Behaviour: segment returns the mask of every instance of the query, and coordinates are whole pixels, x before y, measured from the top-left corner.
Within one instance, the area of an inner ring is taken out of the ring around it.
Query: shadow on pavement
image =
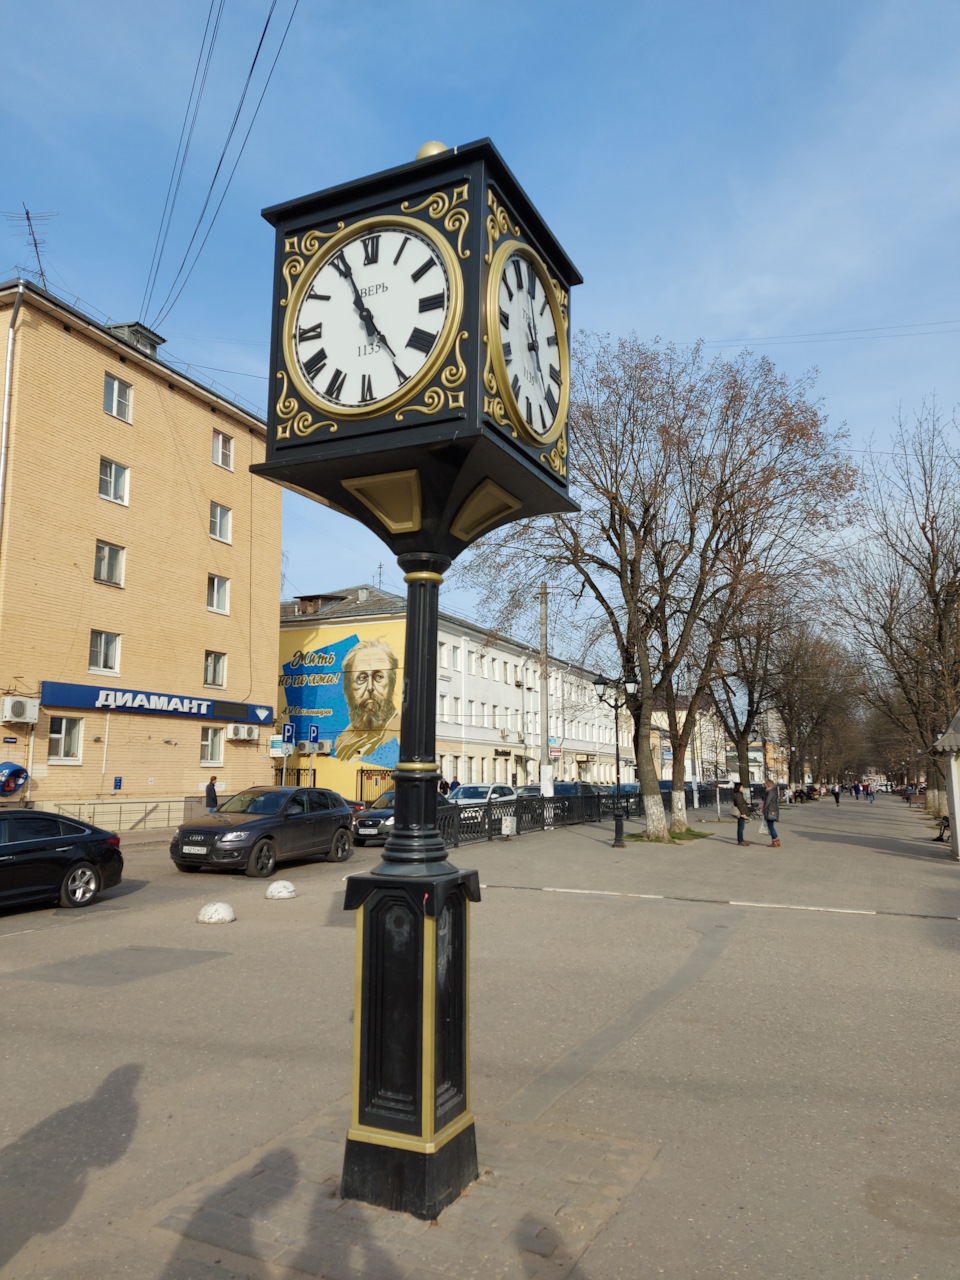
[[[89,1100],[69,1105],[43,1120],[0,1151],[0,1268],[17,1255],[33,1236],[55,1231],[69,1220],[83,1195],[90,1170],[106,1168],[120,1160],[129,1147],[138,1119],[138,1107],[134,1093],[143,1069],[139,1064],[128,1064],[112,1071]]]
[[[949,864],[954,863],[949,846],[939,845],[933,849],[928,846],[933,842],[923,837],[901,838],[877,836],[868,836],[812,831],[804,831],[802,835],[804,839],[814,843],[847,844],[885,855]]]

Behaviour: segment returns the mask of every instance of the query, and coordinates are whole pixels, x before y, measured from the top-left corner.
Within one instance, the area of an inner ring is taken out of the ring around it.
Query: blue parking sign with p
[[[319,741],[319,726],[315,724],[311,724],[308,728],[308,742],[313,743]]]
[[[292,743],[294,740],[294,728],[293,724],[289,722],[285,722],[282,726],[282,741],[285,743]]]

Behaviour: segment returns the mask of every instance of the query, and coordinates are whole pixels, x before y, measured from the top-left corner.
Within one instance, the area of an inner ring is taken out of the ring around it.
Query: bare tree
[[[720,648],[731,627],[768,581],[805,554],[810,528],[828,525],[851,490],[854,473],[839,451],[843,434],[828,432],[818,405],[810,401],[812,375],[790,382],[766,358],[706,359],[701,345],[688,349],[581,334],[571,391],[572,485],[580,513],[517,523],[480,540],[461,572],[506,625],[534,602],[528,585],[546,575],[551,581],[551,598],[566,607],[568,632],[584,638],[585,654],[638,681],[638,691],[626,702],[633,721],[637,773],[644,799],[648,836],[665,839],[668,830],[650,743],[653,708],[666,705],[674,760],[682,766],[674,782],[673,826],[686,826],[682,765],[701,703],[717,673]],[[681,708],[678,683],[682,663],[687,687]]]
[[[899,418],[890,454],[873,451],[868,461],[864,513],[866,535],[847,576],[841,602],[864,655],[870,701],[908,739],[917,741],[925,754],[960,708],[960,468],[956,457],[959,440],[956,419],[945,419],[935,402],[924,403],[912,419]],[[943,772],[937,757],[929,756],[927,808],[937,816],[945,811]]]

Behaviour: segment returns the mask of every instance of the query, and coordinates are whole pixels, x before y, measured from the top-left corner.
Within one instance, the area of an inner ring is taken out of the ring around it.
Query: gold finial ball
[[[444,143],[435,140],[424,143],[419,149],[416,154],[416,160],[421,160],[445,152],[450,149]]]

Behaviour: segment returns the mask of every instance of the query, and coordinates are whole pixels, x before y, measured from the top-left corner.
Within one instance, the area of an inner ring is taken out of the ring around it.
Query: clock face
[[[291,297],[284,328],[284,349],[290,374],[308,398],[328,412],[344,417],[375,416],[415,394],[435,373],[448,348],[450,336],[459,319],[462,293],[458,265],[445,241],[426,226],[412,219],[370,218],[332,237],[308,266]]]
[[[502,246],[493,260],[488,297],[488,324],[493,338],[499,385],[512,420],[524,435],[540,444],[558,437],[565,422],[568,403],[569,357],[563,316],[546,267],[537,254],[527,246],[514,242]]]

